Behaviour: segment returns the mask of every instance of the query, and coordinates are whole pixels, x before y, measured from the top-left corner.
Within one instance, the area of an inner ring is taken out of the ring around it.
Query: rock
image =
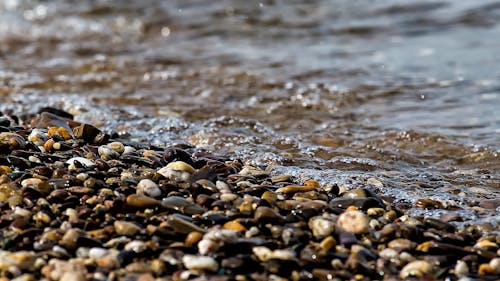
[[[67,164],[72,165],[76,165],[75,161],[86,167],[92,167],[96,165],[94,162],[86,158],[82,157],[73,157],[66,161]]]
[[[216,272],[219,266],[217,262],[212,257],[206,256],[185,255],[182,259],[182,261],[184,265],[187,269],[201,271],[209,271]]]
[[[135,224],[130,222],[124,221],[115,221],[114,224],[114,228],[117,235],[131,236],[135,235],[141,231],[141,228]]]
[[[255,211],[254,216],[254,220],[258,223],[267,224],[265,223],[279,224],[283,223],[285,221],[283,217],[276,211],[268,207],[263,206],[259,206]]]
[[[104,143],[109,139],[109,135],[108,135],[93,125],[83,123],[73,128],[73,133],[74,137],[78,139],[82,139],[89,143],[96,144],[100,144]]]
[[[157,206],[159,203],[159,201],[153,198],[144,195],[140,195],[132,194],[127,197],[126,201],[127,205],[132,206],[130,207],[145,208],[151,208]]]
[[[20,149],[24,148],[24,142],[25,144],[24,138],[19,135],[15,133],[5,132],[1,132],[0,135],[0,151],[11,151],[16,149]]]
[[[432,269],[432,267],[430,263],[426,261],[418,260],[411,262],[404,266],[399,274],[400,278],[405,279],[411,277],[423,278],[423,277],[427,276],[431,273]]]
[[[123,143],[114,141],[116,142],[113,142],[109,143],[106,145],[114,151],[121,155],[122,154],[124,153],[125,149],[125,147]]]
[[[278,193],[291,194],[301,192],[305,192],[314,190],[317,188],[314,186],[305,186],[289,185],[291,186],[287,186],[279,188],[274,192]]]
[[[156,183],[149,179],[142,179],[137,185],[136,191],[138,195],[146,195],[154,198],[159,197],[161,196],[162,192],[158,185]]]
[[[312,230],[314,236],[318,239],[322,239],[328,236],[334,231],[335,227],[335,222],[329,219],[325,218],[321,216],[317,216],[311,218],[308,223],[309,228]]]
[[[98,153],[101,158],[101,159],[106,160],[115,159],[119,158],[120,154],[112,149],[112,148],[106,145],[102,145],[98,147]]]
[[[355,234],[361,234],[367,232],[369,225],[369,219],[363,212],[356,210],[347,210],[339,216],[337,223],[342,228],[346,231]]]
[[[182,171],[187,172],[191,174],[195,172],[196,170],[190,165],[182,161],[175,161],[170,163],[165,167],[176,171]]]
[[[189,215],[201,214],[205,213],[206,210],[202,207],[197,204],[187,200],[187,199],[182,197],[176,196],[172,196],[165,198],[161,201],[161,205],[166,208],[173,210],[178,211],[184,214]]]

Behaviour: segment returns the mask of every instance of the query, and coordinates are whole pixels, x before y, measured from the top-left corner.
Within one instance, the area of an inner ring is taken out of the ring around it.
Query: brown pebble
[[[149,208],[157,206],[159,203],[156,199],[143,195],[132,194],[128,196],[127,195],[126,204],[132,207],[143,208]]]
[[[287,186],[279,188],[274,192],[278,193],[291,194],[299,192],[305,192],[314,190],[317,187],[313,186],[305,186],[289,185],[291,186]]]
[[[239,221],[240,220],[232,220],[234,221],[230,221],[224,224],[223,227],[225,229],[233,230],[235,231],[242,232],[247,230],[247,228],[242,225]]]
[[[284,222],[284,218],[276,211],[268,207],[263,206],[259,206],[255,211],[254,216],[255,221],[259,223],[277,223],[279,224]]]
[[[202,239],[203,235],[202,233],[195,231],[193,231],[188,234],[185,239],[185,245],[190,246],[192,246],[196,244]]]

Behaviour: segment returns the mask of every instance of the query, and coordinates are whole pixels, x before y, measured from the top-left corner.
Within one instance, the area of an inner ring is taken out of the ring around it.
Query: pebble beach
[[[383,183],[372,177],[364,187],[344,191],[336,185],[323,185],[314,180],[298,181],[287,175],[270,176],[265,169],[244,164],[240,161],[191,146],[160,147],[119,138],[92,125],[73,120],[71,114],[55,108],[44,108],[37,115],[20,118],[14,115],[3,115],[0,119],[0,198],[1,218],[0,280],[223,280],[497,280],[500,275],[500,237],[491,224],[475,225],[460,229],[450,223],[459,216],[445,216],[439,219],[405,215],[405,206],[399,206],[374,191]]]
[[[179,0],[143,1],[0,0],[0,280],[32,281],[267,280],[443,280],[447,281],[500,280],[500,55],[500,5],[497,0],[471,1],[433,0],[420,1],[284,0],[240,1]]]

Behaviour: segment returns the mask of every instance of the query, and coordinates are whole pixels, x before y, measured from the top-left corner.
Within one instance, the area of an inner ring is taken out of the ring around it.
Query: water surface
[[[237,157],[249,163],[265,167],[274,173],[286,173],[302,179],[314,178],[325,184],[338,184],[345,188],[365,186],[369,178],[378,178],[384,186],[374,187],[399,202],[412,204],[419,198],[430,198],[441,202],[447,210],[425,210],[413,208],[413,213],[437,216],[449,212],[458,212],[468,223],[486,221],[498,228],[500,220],[500,162],[499,158],[500,128],[500,1],[278,1],[33,1],[7,0],[0,2],[0,90],[1,110],[28,113],[48,105],[62,108],[74,114],[76,119],[94,123],[124,136],[164,145],[184,142]]]

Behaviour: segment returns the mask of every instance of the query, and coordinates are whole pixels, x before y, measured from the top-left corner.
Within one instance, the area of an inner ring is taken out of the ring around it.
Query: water
[[[498,228],[500,221],[500,162],[499,158],[500,128],[500,1],[306,1],[91,1],[36,1],[0,0],[0,89],[1,111],[34,112],[40,107],[50,105],[70,111],[79,120],[90,122],[129,137],[157,144],[189,143],[266,167],[270,172],[290,174],[302,180],[314,178],[325,184],[338,184],[346,188],[366,185],[368,178],[377,178],[384,184],[379,190],[397,202],[413,204],[419,198],[430,198],[440,201],[448,210],[426,210],[411,208],[412,213],[438,217],[446,212],[458,212],[468,223],[489,222]]]

